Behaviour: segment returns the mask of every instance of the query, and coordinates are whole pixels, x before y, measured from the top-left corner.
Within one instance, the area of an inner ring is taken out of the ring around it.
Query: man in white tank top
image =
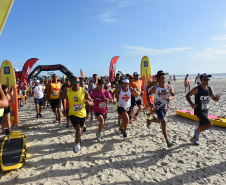
[[[154,118],[151,120],[149,120],[149,123],[154,122],[161,123],[162,127],[162,132],[163,134],[168,147],[172,147],[174,145],[169,141],[168,134],[166,128],[166,121],[165,117],[168,109],[169,107],[169,101],[173,100],[175,97],[175,95],[172,88],[169,84],[167,84],[166,78],[166,74],[162,72],[157,75],[157,81],[160,84],[152,88],[148,94],[150,95],[154,93],[155,95],[154,103],[155,105],[152,104],[152,102],[149,102],[149,106],[156,111],[158,118]]]
[[[122,117],[122,123],[119,129],[123,135],[123,137],[127,137],[127,135],[126,130],[128,125],[130,112],[131,108],[131,93],[132,93],[138,96],[139,95],[139,91],[136,90],[136,89],[129,87],[129,81],[128,79],[124,79],[123,81],[122,79],[122,86],[116,89],[115,92],[118,97],[119,97],[118,102],[118,112]]]
[[[94,91],[97,90],[98,79],[98,75],[97,74],[93,74],[93,81],[90,81],[89,88],[92,93]],[[93,119],[93,108],[92,105],[90,108],[91,116],[90,120],[92,123]]]

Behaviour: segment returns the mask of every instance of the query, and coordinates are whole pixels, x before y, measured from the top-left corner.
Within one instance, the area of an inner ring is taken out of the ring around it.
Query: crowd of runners
[[[110,103],[115,104],[118,117],[118,123],[119,129],[123,137],[127,138],[127,127],[129,123],[132,124],[138,120],[139,115],[142,110],[146,109],[147,125],[148,129],[153,121],[161,124],[162,132],[168,148],[175,146],[168,137],[166,115],[169,108],[169,102],[175,98],[175,94],[170,84],[166,79],[166,75],[163,71],[159,71],[153,78],[148,80],[148,85],[142,90],[142,81],[140,80],[138,72],[134,72],[133,75],[128,74],[124,75],[120,70],[116,75],[115,80],[111,84],[108,78],[100,77],[95,73],[90,80],[87,78],[80,78],[73,76],[68,77],[60,81],[57,75],[53,73],[51,81],[46,76],[44,80],[37,80],[33,83],[23,84],[22,88],[17,90],[18,96],[18,102],[19,108],[26,105],[27,96],[34,96],[34,100],[36,113],[36,119],[42,118],[42,110],[50,106],[59,124],[59,128],[64,126],[61,124],[62,116],[67,118],[65,127],[68,128],[71,123],[75,130],[75,142],[73,150],[76,154],[80,149],[80,145],[82,132],[86,132],[85,120],[93,121],[94,115],[100,124],[96,133],[97,141],[101,143],[102,137],[102,133],[107,117],[108,110],[106,106]],[[201,132],[212,127],[212,124],[208,118],[208,103],[211,97],[214,101],[218,101],[220,97],[214,93],[213,89],[207,85],[211,75],[204,73],[196,78],[195,82],[198,86],[194,88],[190,91],[190,85],[187,74],[185,78],[185,93],[188,86],[189,90],[185,98],[194,110],[199,119],[199,125],[190,141],[196,145],[199,145],[199,136]],[[0,108],[4,108],[4,114],[0,119],[3,134],[6,126],[11,133],[10,119],[10,113],[9,104],[12,99],[12,93],[5,84],[0,87]],[[145,106],[143,100],[144,95],[148,102]],[[195,95],[195,102],[192,102],[190,97]],[[137,106],[136,112],[134,110],[135,106]],[[4,104],[7,99],[7,106]]]

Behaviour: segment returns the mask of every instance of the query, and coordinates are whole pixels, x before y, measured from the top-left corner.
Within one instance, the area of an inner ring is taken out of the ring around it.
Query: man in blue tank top
[[[190,91],[186,96],[186,98],[188,102],[194,110],[194,114],[199,118],[199,126],[196,130],[195,128],[195,133],[193,137],[189,140],[196,145],[199,145],[199,136],[201,132],[211,128],[213,124],[211,122],[208,117],[208,105],[210,98],[211,97],[214,101],[218,101],[220,98],[220,96],[215,94],[213,90],[209,85],[208,87],[209,77],[211,77],[212,76],[205,73],[200,76],[201,84]],[[192,95],[196,96],[195,97],[195,103],[194,105],[190,98]]]

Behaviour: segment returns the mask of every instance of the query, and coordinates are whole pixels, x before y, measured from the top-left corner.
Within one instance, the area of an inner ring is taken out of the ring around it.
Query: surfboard
[[[150,61],[148,57],[146,56],[144,56],[141,61],[140,70],[141,77],[142,83],[142,88],[144,91],[143,98],[142,96],[144,105],[146,107],[145,110],[149,110],[149,108],[147,108],[148,102],[146,96],[146,89],[143,88],[147,85],[148,85],[148,81],[149,79],[153,80],[152,77],[152,73]],[[154,104],[154,96],[150,96],[150,99],[153,104]]]
[[[10,102],[10,112],[11,110],[10,117],[11,125],[14,126],[18,123],[18,107],[17,90],[16,81],[14,69],[12,65],[9,61],[6,60],[2,62],[1,67],[1,76],[0,80],[2,85],[7,85],[10,91],[10,89],[12,89],[13,95],[13,100],[14,101]]]
[[[3,142],[2,142],[0,154],[0,160],[1,170],[4,171],[13,170],[22,167],[25,161],[26,155],[26,138],[24,134],[22,132],[18,131],[14,131],[7,136],[6,136]]]
[[[212,123],[213,125],[221,127],[226,127],[226,119],[225,117],[221,117],[213,115],[208,115],[208,117]],[[195,114],[194,116],[194,111],[182,110],[176,110],[175,112],[179,115],[184,117],[195,121],[199,121],[199,119]]]

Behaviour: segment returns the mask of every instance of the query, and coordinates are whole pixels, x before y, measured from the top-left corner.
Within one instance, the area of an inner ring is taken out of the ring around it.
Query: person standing
[[[169,101],[173,100],[175,97],[175,95],[172,88],[169,84],[167,84],[166,78],[166,74],[162,72],[163,73],[159,73],[157,77],[158,85],[153,87],[148,93],[148,95],[154,94],[155,97],[154,102],[154,106],[151,101],[149,101],[149,105],[153,110],[154,108],[156,113],[158,117],[159,118],[154,118],[151,120],[149,120],[149,124],[151,122],[153,122],[161,123],[162,128],[162,132],[163,134],[168,147],[170,148],[170,147],[174,146],[168,137],[168,133],[166,127],[167,126],[166,119],[166,114],[169,107]]]
[[[200,76],[201,85],[198,86],[194,88],[186,95],[186,99],[191,106],[194,110],[194,114],[199,118],[199,125],[197,129],[195,129],[195,131],[194,136],[189,140],[196,145],[199,145],[199,139],[200,133],[211,128],[213,125],[209,119],[208,116],[208,104],[210,100],[210,96],[214,101],[218,101],[220,98],[220,96],[215,94],[213,90],[209,85],[208,87],[209,78],[211,75],[205,73]],[[195,103],[192,102],[190,97],[194,95],[195,97]]]
[[[198,75],[195,79],[195,83],[194,84],[198,83],[197,84],[197,85],[201,85],[200,77],[200,73],[198,73]]]
[[[80,140],[82,133],[82,129],[85,121],[86,115],[86,113],[85,104],[92,105],[93,105],[93,103],[89,95],[89,94],[84,88],[80,87],[80,81],[78,77],[73,77],[75,76],[71,77],[71,87],[72,88],[68,89],[65,88],[63,92],[62,99],[64,99],[67,97],[68,97],[69,107],[69,117],[72,125],[73,125],[76,132],[75,135],[75,143],[73,149],[74,153],[77,153],[81,148],[80,144]],[[66,107],[64,107],[64,112],[66,111]]]
[[[35,83],[35,85],[33,89],[34,95],[34,100],[35,104],[36,112],[37,113],[36,118],[41,117],[41,112],[44,101],[43,98],[44,94],[43,93],[43,86],[39,84],[39,80],[36,80]]]
[[[186,94],[186,92],[187,87],[189,92],[190,90],[190,84],[189,79],[189,75],[187,74],[184,81],[185,92]]]

